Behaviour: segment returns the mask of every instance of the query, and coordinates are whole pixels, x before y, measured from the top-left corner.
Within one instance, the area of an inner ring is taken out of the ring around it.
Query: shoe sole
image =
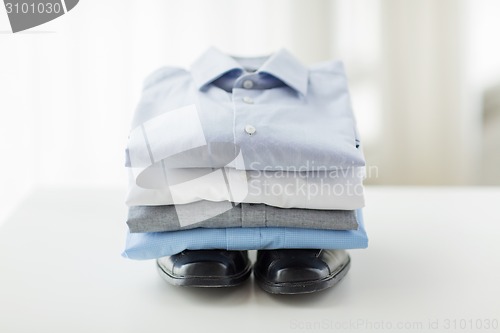
[[[232,287],[237,286],[241,284],[247,280],[250,276],[252,270],[252,266],[248,265],[245,270],[238,274],[230,276],[222,277],[178,277],[170,275],[169,273],[165,271],[157,264],[157,269],[161,277],[169,283],[176,286],[190,287],[209,288],[217,288]]]
[[[349,257],[344,266],[343,266],[333,274],[324,279],[316,281],[293,282],[279,283],[274,283],[267,281],[259,275],[254,273],[255,280],[260,288],[269,293],[274,294],[305,294],[317,292],[330,288],[337,284],[348,272],[350,268],[351,262]]]

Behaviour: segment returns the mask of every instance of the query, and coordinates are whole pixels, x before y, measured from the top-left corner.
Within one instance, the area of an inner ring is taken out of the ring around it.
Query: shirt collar
[[[307,92],[308,80],[308,69],[303,65],[290,53],[285,49],[281,49],[269,57],[259,69],[258,72],[267,73],[279,79],[289,86],[300,92],[301,94],[305,96]]]
[[[308,69],[303,65],[290,53],[285,48],[280,50],[270,55],[257,71],[257,73],[266,73],[279,79],[292,88],[298,91],[305,96],[307,92],[308,80]],[[229,55],[223,53],[214,47],[209,47],[191,66],[191,72],[196,85],[200,89],[227,73],[233,70],[244,70],[240,63]]]

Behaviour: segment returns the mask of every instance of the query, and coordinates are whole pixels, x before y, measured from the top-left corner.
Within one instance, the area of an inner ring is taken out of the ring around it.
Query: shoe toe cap
[[[188,263],[180,265],[174,265],[172,272],[174,275],[184,277],[188,276],[191,277],[221,277],[233,275],[237,273],[235,266],[225,262],[206,261],[208,262],[200,262]]]
[[[225,277],[238,274],[248,266],[248,260],[246,252],[241,251],[236,252],[209,250],[206,251],[201,250],[197,251],[186,251],[173,256],[160,258],[158,260],[158,265],[166,272],[173,276],[180,277]]]
[[[268,278],[275,283],[283,283],[315,281],[321,280],[327,278],[329,274],[329,271],[327,267],[320,268],[300,267],[285,267],[283,268],[270,270]]]
[[[255,270],[257,275],[268,283],[280,284],[284,283],[317,282],[330,278],[345,266],[348,262],[349,257],[346,251],[340,250],[275,250],[273,251],[263,251],[257,261]]]

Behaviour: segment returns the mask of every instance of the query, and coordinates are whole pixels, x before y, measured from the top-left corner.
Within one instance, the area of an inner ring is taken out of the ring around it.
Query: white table
[[[371,241],[368,249],[351,251],[352,267],[346,278],[333,289],[313,295],[272,296],[262,291],[250,281],[241,287],[227,290],[192,289],[170,286],[157,275],[153,261],[130,261],[119,256],[124,243],[125,223],[124,192],[119,190],[37,190],[0,229],[0,332],[72,333],[81,332],[253,332],[298,332],[391,331],[500,332],[500,188],[367,188],[366,226]]]

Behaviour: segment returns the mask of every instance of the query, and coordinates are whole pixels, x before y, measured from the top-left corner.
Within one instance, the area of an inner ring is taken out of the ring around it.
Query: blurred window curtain
[[[473,182],[477,176],[476,172],[479,159],[477,154],[480,135],[476,109],[471,106],[471,97],[467,88],[467,64],[466,60],[464,0],[418,0],[384,0],[381,6],[381,21],[383,53],[383,95],[381,144],[376,162],[381,166],[380,182],[386,184],[413,184],[420,185],[437,184],[467,184]]]
[[[354,110],[357,117],[368,165],[376,167],[378,172],[370,173],[366,184],[455,185],[476,184],[480,177],[481,153],[481,141],[480,96],[471,89],[471,70],[475,64],[470,62],[468,56],[476,50],[469,50],[468,31],[473,27],[467,13],[476,1],[460,0],[355,0],[303,1],[297,0],[288,2],[280,8],[288,14],[286,44],[307,63],[332,58],[342,59],[346,66]]]
[[[485,90],[483,98],[482,137],[482,155],[481,176],[480,180],[482,185],[500,185],[500,102],[500,83],[496,84],[496,85]]]

